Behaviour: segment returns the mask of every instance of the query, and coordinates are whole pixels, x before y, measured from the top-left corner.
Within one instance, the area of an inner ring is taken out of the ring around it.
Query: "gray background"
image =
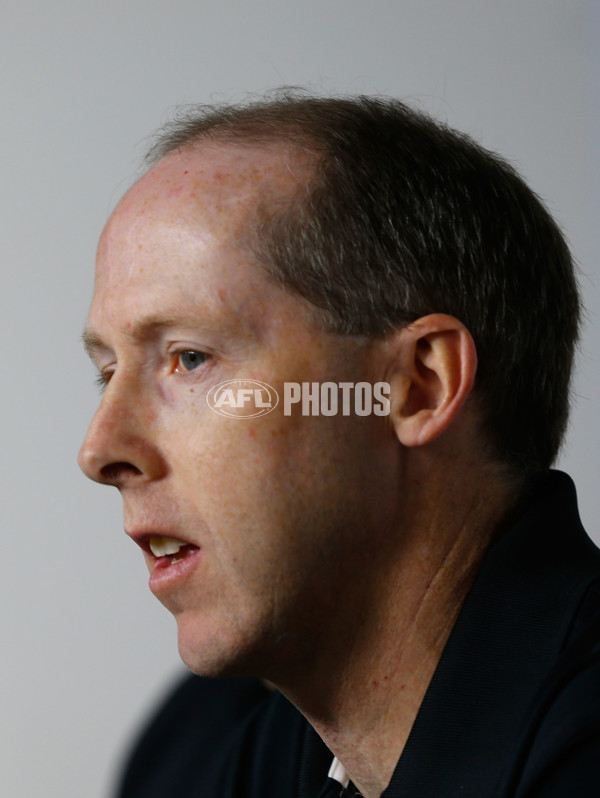
[[[0,13],[2,288],[2,576],[0,580],[3,613],[0,778],[2,795],[30,798],[99,798],[108,794],[123,745],[154,699],[179,671],[174,622],[148,592],[145,567],[137,549],[122,533],[119,495],[87,482],[76,468],[76,452],[98,399],[79,341],[91,294],[95,242],[111,207],[134,176],[146,136],[169,116],[176,103],[237,98],[282,84],[308,85],[323,91],[375,92],[405,97],[503,153],[516,163],[562,224],[580,264],[588,314],[577,383],[577,398],[569,440],[560,462],[578,480],[584,521],[600,540],[598,389],[600,377],[598,254],[598,4],[581,0],[296,0],[242,2],[209,0],[98,2],[5,0]]]

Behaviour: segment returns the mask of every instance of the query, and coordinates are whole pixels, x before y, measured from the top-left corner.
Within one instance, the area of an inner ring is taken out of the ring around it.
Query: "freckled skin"
[[[106,226],[99,246],[96,283],[88,328],[107,345],[96,356],[99,368],[115,369],[82,449],[80,463],[90,477],[106,482],[106,467],[117,464],[115,482],[123,497],[126,530],[153,527],[198,545],[203,557],[192,577],[162,600],[177,620],[180,653],[194,671],[209,675],[250,673],[285,682],[294,670],[310,668],[314,657],[336,638],[336,629],[357,621],[369,590],[365,564],[385,555],[385,533],[396,513],[397,448],[384,418],[283,416],[283,407],[255,420],[222,418],[207,407],[206,394],[214,384],[236,378],[261,380],[281,391],[284,381],[376,381],[385,378],[370,342],[323,333],[306,303],[273,284],[238,244],[258,199],[286,197],[306,178],[306,165],[297,157],[292,170],[285,149],[258,150],[212,145],[165,158],[127,193]],[[178,344],[211,354],[207,361],[192,372],[175,371],[169,347]],[[180,320],[158,335],[139,336],[134,332],[142,319],[163,314]]]

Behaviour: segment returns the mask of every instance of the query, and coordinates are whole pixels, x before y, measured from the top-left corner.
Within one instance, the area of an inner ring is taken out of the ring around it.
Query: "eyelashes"
[[[94,378],[94,383],[98,391],[102,394],[105,390],[109,382],[112,375],[112,371],[108,373],[100,373]]]
[[[210,355],[203,351],[190,349],[186,349],[174,353],[175,363],[173,369],[173,373],[186,374],[196,370],[207,361]],[[94,379],[94,383],[98,391],[102,394],[108,385],[115,371],[111,370],[99,373]]]

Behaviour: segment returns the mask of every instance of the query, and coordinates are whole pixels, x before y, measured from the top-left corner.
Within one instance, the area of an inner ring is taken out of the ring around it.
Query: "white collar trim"
[[[335,756],[329,770],[328,777],[331,778],[340,783],[343,788],[347,788],[350,781],[350,779],[344,767],[338,759]]]

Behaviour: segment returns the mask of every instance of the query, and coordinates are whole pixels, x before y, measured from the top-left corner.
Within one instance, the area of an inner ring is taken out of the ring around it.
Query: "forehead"
[[[211,304],[227,301],[240,307],[258,294],[265,300],[272,294],[264,272],[257,268],[245,243],[258,205],[287,203],[306,184],[311,173],[307,155],[282,146],[254,147],[243,145],[219,145],[210,143],[167,156],[148,172],[124,195],[107,224],[99,244],[94,297],[90,317],[91,327],[119,324],[143,311],[148,315],[177,310],[191,312],[199,300]]]
[[[189,147],[164,158],[131,187],[119,203],[102,233],[98,250],[96,287],[116,273],[115,264],[119,266],[120,280],[127,275],[127,263],[134,270],[138,262],[168,236],[173,239],[178,237],[182,254],[192,243],[197,248],[229,247],[238,249],[253,227],[254,217],[259,207],[280,207],[302,192],[311,177],[311,157],[299,148],[278,143],[261,146],[208,143],[200,146]]]
[[[207,143],[200,146],[189,147],[165,157],[132,186],[120,201],[103,234],[101,243],[115,233],[121,232],[123,223],[131,231],[149,219],[161,219],[163,223],[200,222],[213,228],[215,233],[235,237],[259,204],[284,202],[294,196],[309,179],[310,169],[308,156],[298,148],[277,144],[254,146],[243,144],[225,144]]]

